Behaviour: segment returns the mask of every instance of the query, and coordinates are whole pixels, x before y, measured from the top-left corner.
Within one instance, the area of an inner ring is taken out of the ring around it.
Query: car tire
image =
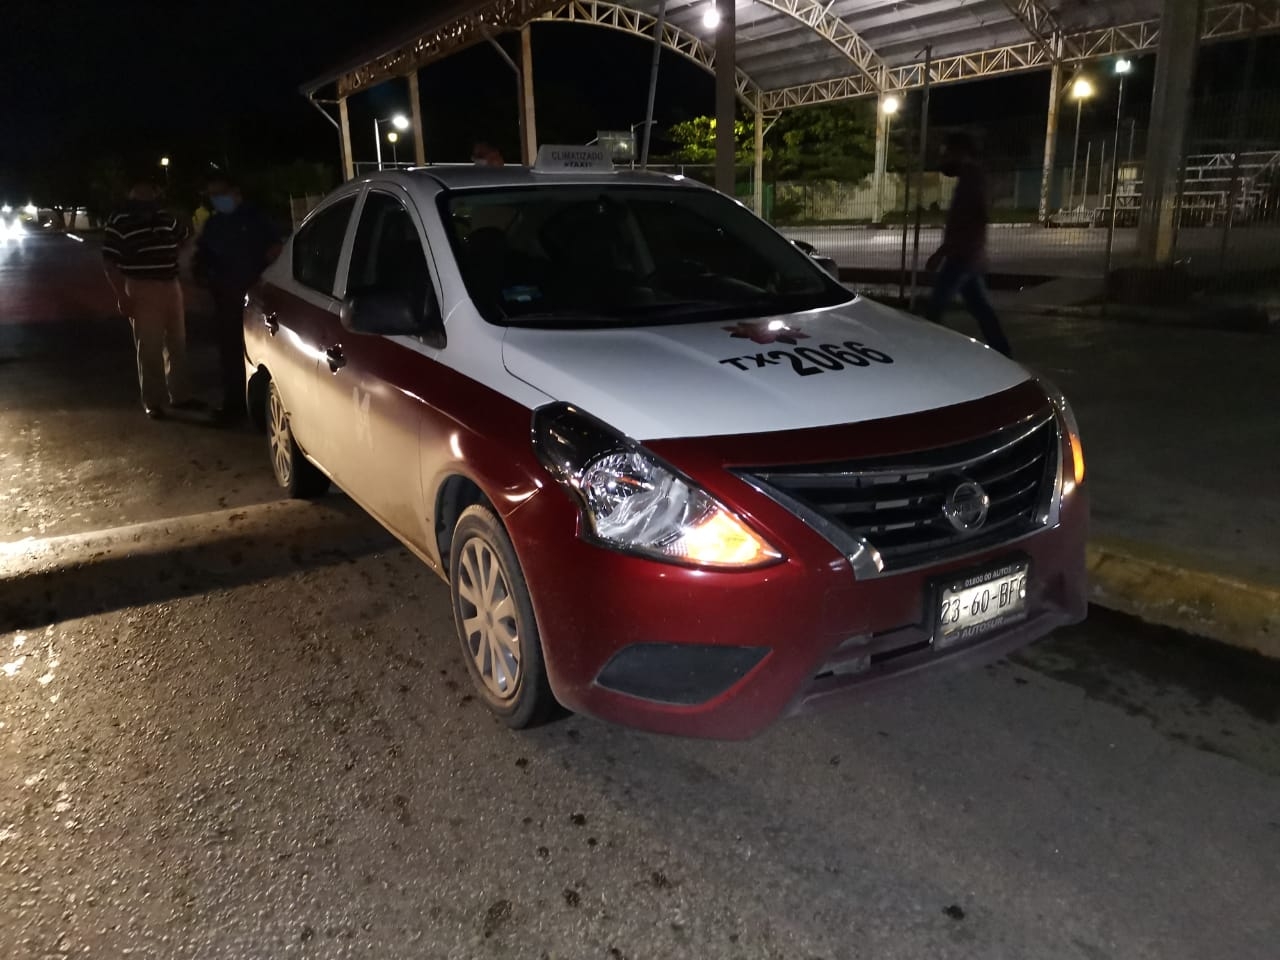
[[[268,452],[276,482],[293,499],[311,499],[324,495],[330,487],[330,479],[307,459],[293,438],[288,414],[275,382],[271,381],[268,386],[265,408]]]
[[[514,730],[535,726],[546,721],[557,707],[546,676],[540,638],[527,585],[509,536],[492,510],[483,505],[473,505],[464,510],[455,526],[450,553],[450,589],[454,618],[463,657],[476,689],[492,711]]]

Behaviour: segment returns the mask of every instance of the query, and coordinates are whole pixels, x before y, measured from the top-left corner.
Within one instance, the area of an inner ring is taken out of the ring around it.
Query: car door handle
[[[264,324],[269,335],[274,337],[278,333],[280,325],[277,312],[271,312],[264,315]]]
[[[342,367],[346,365],[347,359],[344,354],[340,345],[336,345],[325,351],[325,357],[331,372],[335,373]]]

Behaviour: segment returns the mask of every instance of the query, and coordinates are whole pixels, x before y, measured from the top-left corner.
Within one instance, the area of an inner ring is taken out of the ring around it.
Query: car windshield
[[[819,308],[847,302],[853,297],[807,256],[735,202],[713,191],[671,185],[566,185],[455,191],[441,197],[442,212],[468,293],[483,317],[494,323],[577,328],[692,322],[710,319],[754,317]]]

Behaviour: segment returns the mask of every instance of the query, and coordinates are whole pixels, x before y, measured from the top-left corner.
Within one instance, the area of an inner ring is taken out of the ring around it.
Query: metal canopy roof
[[[919,87],[924,81],[925,50],[929,47],[931,83],[953,82],[1110,56],[1155,50],[1159,37],[1159,19],[1163,3],[1191,0],[735,0],[737,89],[749,106],[768,111]],[[309,97],[333,83],[343,98],[390,78],[406,74],[493,35],[535,21],[587,23],[652,39],[656,33],[659,0],[462,0],[450,4],[407,33],[390,39],[346,66],[302,87]],[[702,24],[710,0],[668,0],[663,46],[714,70],[714,32]],[[1203,39],[1221,39],[1280,30],[1280,0],[1223,3],[1207,0],[1202,27]]]

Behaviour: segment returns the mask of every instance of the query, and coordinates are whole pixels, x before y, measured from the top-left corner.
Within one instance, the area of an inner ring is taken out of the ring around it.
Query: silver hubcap
[[[291,440],[287,416],[277,391],[274,386],[270,389],[268,418],[270,453],[274,472],[281,487],[288,487],[291,481]]]
[[[501,699],[508,699],[515,694],[520,674],[520,649],[515,604],[497,553],[480,538],[472,538],[462,547],[457,587],[463,633],[468,650],[487,689]]]

